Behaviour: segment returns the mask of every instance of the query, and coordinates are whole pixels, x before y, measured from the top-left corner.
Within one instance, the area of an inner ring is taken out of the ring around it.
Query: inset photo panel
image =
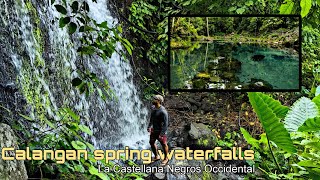
[[[238,16],[234,15],[212,16],[206,16],[199,15],[195,16],[169,16],[169,63],[170,75],[169,91],[261,91],[269,92],[276,91],[300,91],[301,79],[301,15],[244,15]]]

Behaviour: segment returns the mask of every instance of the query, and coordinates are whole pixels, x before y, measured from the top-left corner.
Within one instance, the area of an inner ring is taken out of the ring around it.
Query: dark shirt
[[[161,135],[167,134],[166,133],[168,127],[168,123],[169,119],[168,114],[166,110],[163,106],[160,106],[160,108],[154,108],[156,109],[152,110],[150,120],[148,127],[149,128],[153,127],[153,131],[156,132],[160,132]]]

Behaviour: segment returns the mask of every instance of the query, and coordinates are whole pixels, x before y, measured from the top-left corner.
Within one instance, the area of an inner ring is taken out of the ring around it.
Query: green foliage
[[[270,147],[272,156],[271,157],[263,147],[267,147],[266,142],[262,145],[260,140],[254,139],[245,129],[241,128],[241,132],[248,143],[252,145],[252,149],[256,151],[260,155],[258,159],[255,158],[255,162],[248,162],[249,164],[255,163],[259,169],[263,171],[268,178],[277,179],[283,178],[288,179],[294,179],[298,178],[309,179],[319,179],[320,177],[320,138],[319,113],[318,115],[319,106],[314,107],[313,101],[318,101],[315,97],[312,102],[310,99],[303,97],[296,101],[285,116],[288,126],[290,122],[293,124],[290,128],[294,130],[291,134],[291,139],[294,145],[297,150],[296,153],[287,153],[281,150],[274,143],[274,147]],[[256,107],[258,103],[252,100],[253,99],[257,100],[257,97],[253,97],[253,92],[249,97],[250,101],[260,120],[266,118],[262,116],[268,116],[271,114],[260,114],[256,110],[260,111],[263,109],[257,109]],[[317,117],[305,119],[307,115],[314,114],[306,112],[311,105],[312,109],[316,108],[315,112]],[[280,162],[278,166],[283,173],[277,173],[277,168],[270,162],[272,158],[276,160],[275,163]],[[254,93],[255,96],[260,96],[262,100],[266,95]],[[269,105],[261,107],[272,109]],[[259,105],[261,106],[261,101]]]
[[[109,176],[113,179],[122,179],[128,177],[133,177],[140,178],[145,174],[131,173],[126,174],[122,173],[111,173],[109,174],[97,173],[95,166],[96,161],[93,154],[94,146],[83,137],[89,137],[93,135],[92,130],[88,127],[78,114],[71,107],[63,107],[55,112],[52,112],[54,118],[48,118],[41,101],[37,97],[43,94],[39,92],[33,93],[27,97],[29,104],[39,107],[35,109],[37,116],[35,117],[32,112],[30,116],[19,114],[24,121],[24,124],[18,121],[14,122],[13,128],[21,132],[18,134],[23,134],[25,138],[20,138],[23,145],[21,148],[30,147],[31,150],[38,149],[66,150],[75,149],[84,149],[88,150],[88,160],[83,159],[74,161],[68,161],[63,164],[57,164],[55,160],[34,161],[34,160],[26,162],[31,176],[44,173],[47,176],[56,176],[60,179],[76,179],[80,177],[80,179],[110,179]],[[80,93],[84,93],[88,96],[92,93],[97,92],[102,99],[112,98],[113,94],[107,81],[99,78],[96,74],[91,72],[86,68],[84,60],[86,56],[99,56],[106,61],[110,58],[113,53],[116,52],[123,56],[132,55],[133,47],[129,41],[121,36],[122,31],[122,27],[118,25],[114,27],[108,27],[107,22],[98,23],[86,15],[90,10],[89,5],[84,1],[79,1],[67,2],[64,0],[57,5],[53,0],[52,5],[61,15],[59,22],[59,27],[63,28],[67,27],[70,35],[79,34],[80,40],[81,44],[78,51],[81,56],[79,63],[80,68],[76,69],[78,76],[72,80],[71,85],[79,89]],[[120,50],[116,50],[116,45],[117,41],[121,43],[126,51]],[[32,132],[26,130],[25,125],[32,121]],[[102,166],[112,166],[112,163],[106,163],[102,161]],[[30,86],[24,86],[26,90]],[[50,102],[49,97],[46,102]],[[42,96],[48,96],[47,93]],[[25,93],[30,91],[24,90]],[[31,95],[38,95],[35,97]]]
[[[81,76],[81,77],[74,78],[72,81],[72,84],[73,86],[78,88],[80,92],[81,93],[85,93],[87,97],[96,90],[96,91],[100,97],[104,100],[107,100],[107,98],[115,98],[114,92],[111,89],[109,84],[107,80],[102,81],[102,80],[99,79],[95,73],[91,73],[87,71],[85,72],[78,71]]]
[[[299,128],[298,130],[302,132],[309,132],[316,131],[320,131],[320,117],[316,117],[314,118],[310,118],[305,121]]]
[[[237,132],[233,131],[232,133],[228,132],[227,132],[223,138],[224,139],[219,139],[217,142],[217,146],[224,148],[228,148],[230,149],[235,146],[236,146],[236,141],[240,136]]]
[[[48,124],[50,128],[40,128],[36,127],[32,128],[37,132],[35,134],[31,134],[25,127],[13,126],[14,129],[17,130],[26,135],[27,142],[20,142],[20,144],[25,144],[21,148],[29,147],[31,151],[36,149],[41,150],[47,149],[56,150],[69,150],[73,149],[80,150],[87,150],[88,154],[88,161],[83,158],[79,160],[67,161],[62,164],[57,164],[55,160],[46,160],[40,161],[32,160],[26,162],[30,175],[34,175],[39,169],[48,175],[54,176],[55,175],[59,175],[59,179],[77,179],[79,176],[85,179],[119,179],[131,177],[140,178],[146,175],[142,173],[113,173],[105,174],[96,170],[96,161],[93,154],[94,146],[83,138],[82,134],[86,133],[89,137],[93,134],[89,127],[80,122],[80,116],[75,112],[69,108],[61,108],[56,114],[61,120],[56,121],[53,127]],[[115,165],[111,162],[106,164],[104,159],[100,163],[102,168],[107,166],[111,168]],[[32,117],[20,114],[21,117],[36,124]],[[128,164],[123,161],[123,165],[138,166],[132,162]],[[70,177],[70,174],[77,174],[73,177]]]
[[[68,26],[68,30],[69,34],[78,33],[82,35],[80,40],[82,44],[77,50],[78,53],[83,56],[90,56],[96,55],[100,56],[103,60],[107,61],[111,57],[114,52],[116,52],[123,56],[127,56],[125,52],[121,50],[116,50],[116,43],[119,42],[125,47],[126,52],[130,55],[132,55],[133,46],[131,44],[128,40],[120,36],[122,29],[120,25],[113,27],[109,27],[107,22],[98,23],[94,20],[87,16],[87,14],[90,10],[89,6],[84,0],[83,2],[73,1],[72,4],[65,2],[62,4],[58,4],[54,5],[57,11],[63,14],[59,20],[59,27],[62,28]],[[107,80],[102,80],[98,78],[95,74],[86,69],[80,69],[77,71],[80,76],[72,80],[72,85],[79,88],[80,93],[85,93],[88,97],[90,93],[97,92],[101,98],[105,100],[109,97],[113,97],[113,94],[108,84]],[[68,13],[67,9],[73,10]],[[82,65],[83,68],[87,66]]]
[[[319,84],[320,83],[319,68],[320,42],[317,40],[320,39],[320,33],[318,29],[313,28],[310,26],[303,26],[302,31],[302,47],[303,45],[302,57],[304,60],[302,64],[302,71],[305,78],[303,78],[303,83],[308,85],[310,86],[306,86],[311,89],[312,93],[315,93],[316,88]]]
[[[305,97],[303,97],[298,100],[298,101],[295,102],[286,116],[285,120],[284,118],[284,123],[287,130],[292,132],[293,131],[297,131],[298,129],[307,119],[312,118],[313,118],[319,115],[318,109],[315,103],[313,102],[309,99]]]
[[[259,141],[252,137],[245,129],[241,127],[240,130],[246,141],[251,145],[252,145],[253,148],[259,149]]]
[[[301,16],[304,17],[308,14],[311,8],[311,5],[312,1],[310,0],[302,0],[300,1],[301,11]]]
[[[248,93],[249,98],[250,102],[258,117],[261,122],[263,127],[266,132],[267,136],[270,140],[274,142],[281,148],[286,151],[290,153],[292,153],[296,152],[295,148],[293,145],[292,141],[288,132],[284,127],[284,125],[280,122],[280,118],[283,116],[283,112],[287,111],[287,107],[281,105],[279,101],[274,100],[270,97],[269,96],[262,93]]]
[[[156,84],[153,80],[148,78],[144,76],[143,79],[144,83],[147,85],[144,89],[143,95],[144,93],[144,98],[147,100],[151,100],[155,93],[156,94],[160,94],[164,95],[164,88],[161,88],[158,86]]]
[[[93,166],[92,165],[89,169],[90,174],[98,176],[100,179],[105,180],[109,180],[110,178],[102,173],[99,173],[98,169],[97,169]]]
[[[285,3],[280,6],[280,14],[291,14],[294,4],[295,3],[290,0],[286,0]]]
[[[58,5],[55,5],[56,10],[62,14],[66,15],[67,13],[67,12],[66,8],[61,5],[57,4]]]

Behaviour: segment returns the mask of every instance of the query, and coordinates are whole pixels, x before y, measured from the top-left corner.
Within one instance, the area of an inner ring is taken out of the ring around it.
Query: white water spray
[[[73,44],[66,28],[64,29],[59,28],[58,21],[60,14],[56,11],[54,7],[44,2],[36,8],[37,13],[37,17],[30,17],[31,11],[28,5],[22,0],[14,2],[16,14],[5,14],[9,16],[16,16],[16,22],[10,22],[10,18],[2,17],[2,22],[21,33],[11,35],[18,39],[21,47],[12,50],[11,55],[12,62],[16,67],[19,72],[19,85],[24,93],[28,102],[33,107],[30,113],[33,117],[35,112],[41,110],[46,116],[59,122],[60,118],[56,114],[62,106],[74,107],[78,112],[81,117],[82,122],[88,125],[93,130],[94,135],[91,139],[96,148],[104,148],[117,147],[118,145],[129,146],[135,148],[145,145],[147,137],[146,126],[148,111],[144,106],[140,99],[138,91],[133,82],[133,73],[130,63],[125,61],[115,52],[107,63],[100,58],[87,59],[87,66],[102,79],[107,79],[116,97],[114,100],[106,102],[96,95],[92,95],[88,98],[80,94],[71,84],[72,79],[77,77],[76,68],[78,56],[76,52],[77,45]],[[109,26],[114,26],[117,20],[110,15],[106,0],[98,0],[96,4],[88,1],[91,10],[88,15],[100,23],[107,20]],[[39,34],[39,26],[46,27],[45,34]],[[5,8],[2,12],[12,12],[12,9]],[[38,103],[43,105],[39,108],[34,105]],[[20,53],[22,48],[25,53],[25,54]],[[1,4],[7,1],[0,0]],[[122,48],[118,43],[117,48]]]

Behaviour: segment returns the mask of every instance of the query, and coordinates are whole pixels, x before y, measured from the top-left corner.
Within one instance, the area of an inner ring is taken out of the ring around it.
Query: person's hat
[[[164,100],[163,96],[159,95],[155,95],[154,94],[153,99],[158,100],[162,103],[164,102]]]

